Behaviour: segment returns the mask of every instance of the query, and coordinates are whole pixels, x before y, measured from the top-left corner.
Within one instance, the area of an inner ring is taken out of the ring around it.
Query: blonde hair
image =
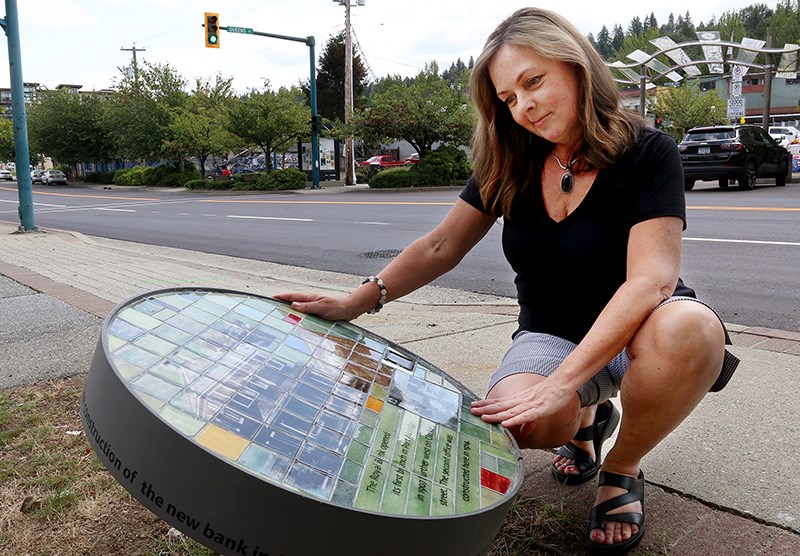
[[[638,115],[619,106],[619,93],[610,71],[588,40],[568,21],[556,13],[537,8],[525,8],[517,11],[499,25],[487,40],[482,52],[476,61],[470,79],[470,92],[478,113],[478,121],[472,144],[475,175],[484,205],[494,211],[499,207],[507,217],[515,195],[527,185],[553,147],[552,143],[532,134],[514,121],[507,106],[499,100],[489,74],[489,64],[500,46],[511,45],[530,48],[539,55],[573,65],[579,80],[578,117],[583,129],[583,141],[580,153],[576,153],[579,169],[604,168],[615,162],[635,141],[645,123]]]

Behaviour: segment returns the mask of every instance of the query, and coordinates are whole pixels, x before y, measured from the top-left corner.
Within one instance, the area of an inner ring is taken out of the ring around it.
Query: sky
[[[296,85],[310,78],[310,50],[304,43],[221,31],[219,50],[204,47],[203,12],[219,12],[220,25],[251,28],[255,31],[298,37],[315,36],[317,59],[329,38],[344,29],[345,7],[336,0],[8,0],[18,4],[23,80],[54,90],[59,84],[82,85],[83,92],[113,87],[121,75],[121,69],[132,64],[131,48],[142,49],[136,52],[138,63],[168,64],[192,85],[197,78],[210,79],[218,73],[233,78],[233,86],[239,94],[253,88],[263,90],[267,79],[272,88]],[[695,25],[757,2],[753,0],[674,0],[656,5],[638,0],[572,0],[546,0],[537,2],[505,0],[475,2],[468,0],[366,0],[364,7],[351,0],[351,29],[373,80],[388,75],[414,76],[433,60],[444,70],[459,58],[465,63],[478,56],[488,34],[504,19],[518,8],[533,5],[557,11],[575,24],[585,34],[597,35],[604,24],[611,31],[616,23],[626,27],[634,16],[643,18],[653,12],[659,24],[665,23],[670,13],[677,15],[689,13]],[[0,87],[10,87],[7,42],[0,43]],[[778,0],[766,0],[766,4],[773,9]],[[0,13],[5,18],[5,4]]]

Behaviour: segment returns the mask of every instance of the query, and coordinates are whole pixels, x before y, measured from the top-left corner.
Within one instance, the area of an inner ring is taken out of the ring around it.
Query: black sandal
[[[600,473],[599,486],[612,486],[625,489],[629,492],[612,498],[601,503],[591,509],[586,546],[591,554],[621,554],[635,547],[641,539],[644,533],[644,477],[642,472],[635,478],[628,476],[604,471]],[[605,529],[606,521],[635,524],[639,527],[637,533],[619,543],[611,544],[600,544],[592,542],[589,536],[594,529]],[[641,503],[642,513],[629,512],[613,514],[607,512],[637,501]]]
[[[557,450],[556,454],[568,459],[572,459],[579,472],[578,474],[569,474],[563,473],[551,462],[551,472],[558,481],[564,484],[573,485],[585,482],[596,476],[600,468],[602,445],[614,432],[620,420],[620,413],[609,400],[597,407],[595,418],[592,425],[579,429],[572,440],[587,441],[592,440],[596,456],[595,460],[584,450],[570,442]]]

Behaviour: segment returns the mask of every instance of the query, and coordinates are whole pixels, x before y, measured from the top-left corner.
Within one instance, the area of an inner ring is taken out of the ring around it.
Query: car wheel
[[[755,186],[757,174],[757,169],[755,161],[748,160],[745,166],[744,172],[739,176],[738,180],[739,188],[745,190],[752,190]]]
[[[781,162],[780,168],[780,172],[778,176],[776,176],[776,186],[782,187],[786,185],[787,181],[791,181],[791,165],[785,160]]]
[[[729,180],[726,178],[720,178],[718,182],[720,188],[725,189],[729,188]]]
[[[684,190],[687,191],[691,191],[693,188],[695,184],[695,180],[691,179],[685,179],[684,182]]]

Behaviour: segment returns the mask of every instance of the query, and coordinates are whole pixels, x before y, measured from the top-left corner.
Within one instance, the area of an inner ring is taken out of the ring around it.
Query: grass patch
[[[140,505],[110,475],[96,457],[82,431],[79,409],[84,376],[11,389],[0,393],[0,545],[0,554],[40,556],[105,555],[184,556],[211,556],[213,552],[185,536],[169,535],[170,526]]]

